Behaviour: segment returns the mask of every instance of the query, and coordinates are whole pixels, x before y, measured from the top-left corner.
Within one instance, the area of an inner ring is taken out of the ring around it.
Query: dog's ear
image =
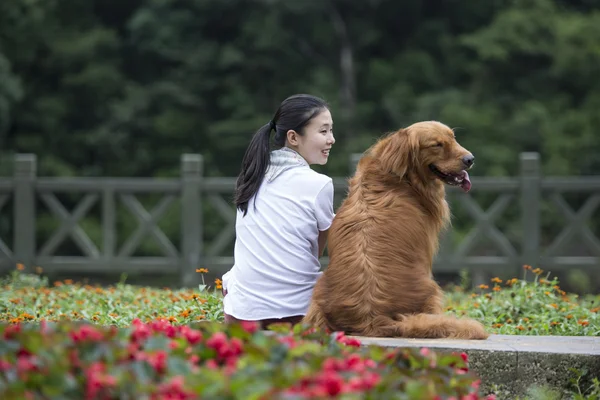
[[[382,168],[385,172],[394,174],[401,177],[405,175],[409,169],[414,167],[417,160],[419,147],[415,137],[406,129],[402,129],[391,134],[379,143],[379,153],[375,155],[380,161]]]

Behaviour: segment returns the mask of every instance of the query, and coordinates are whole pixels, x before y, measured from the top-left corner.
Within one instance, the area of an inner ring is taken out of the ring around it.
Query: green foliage
[[[340,333],[327,334],[306,329],[298,325],[291,332],[287,326],[274,327],[275,332],[258,331],[255,323],[227,325],[213,323],[175,326],[164,320],[156,320],[147,324],[135,319],[128,328],[105,327],[73,322],[11,325],[0,325],[0,393],[3,398],[66,396],[70,398],[194,398],[199,395],[204,399],[293,399],[312,398],[371,399],[435,399],[448,397],[479,399],[479,380],[468,369],[467,354],[437,354],[426,349],[405,349],[391,350],[373,346],[361,347],[359,342]]]
[[[383,132],[423,119],[439,119],[459,129],[461,140],[478,155],[478,175],[514,175],[518,151],[540,150],[546,173],[587,174],[597,171],[596,153],[600,148],[593,128],[598,125],[598,89],[600,5],[596,3],[543,0],[487,2],[475,5],[452,2],[426,8],[422,1],[396,2],[381,0],[355,3],[342,1],[291,3],[287,1],[183,1],[86,2],[14,0],[0,5],[0,120],[5,135],[2,147],[38,154],[43,175],[175,175],[181,152],[201,152],[206,156],[208,176],[235,176],[250,135],[268,120],[280,100],[294,92],[310,92],[330,99],[337,122],[338,150],[326,172],[344,176],[349,152],[361,151]],[[342,60],[350,55],[351,65]]]
[[[518,154],[523,151],[540,151],[544,175],[590,175],[600,170],[599,112],[600,106],[600,4],[596,1],[534,0],[506,0],[491,2],[440,2],[432,7],[419,0],[396,2],[391,0],[308,2],[280,0],[99,1],[73,2],[65,0],[13,0],[0,3],[0,175],[12,173],[7,157],[17,152],[37,153],[40,176],[179,176],[181,153],[196,152],[205,155],[205,176],[236,176],[250,136],[269,119],[281,100],[294,92],[310,92],[330,100],[335,121],[337,142],[328,165],[317,169],[333,176],[348,176],[348,154],[363,151],[383,133],[422,119],[438,119],[455,128],[460,142],[476,154],[477,164],[473,176],[502,176],[518,174]],[[206,241],[213,240],[222,220],[207,211]],[[88,232],[98,244],[99,212],[85,219]],[[119,238],[125,237],[137,221],[119,213]],[[46,237],[55,225],[40,213],[39,235]],[[165,233],[175,240],[180,229],[172,222]],[[153,243],[142,243],[141,253],[156,254]],[[543,222],[554,229],[560,222],[544,214]],[[79,250],[67,245],[64,253],[73,254]]]

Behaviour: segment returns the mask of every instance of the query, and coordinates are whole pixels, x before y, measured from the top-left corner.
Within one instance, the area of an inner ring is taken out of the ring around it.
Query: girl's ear
[[[287,139],[288,143],[294,146],[296,146],[299,144],[298,137],[299,136],[297,132],[294,130],[288,130],[286,136],[287,134]]]

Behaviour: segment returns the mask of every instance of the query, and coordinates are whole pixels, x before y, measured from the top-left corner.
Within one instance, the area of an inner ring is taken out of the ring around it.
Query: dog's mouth
[[[458,173],[446,173],[437,168],[434,164],[430,164],[429,166],[436,176],[440,179],[445,183],[449,185],[456,186],[460,186],[465,193],[470,191],[472,185],[467,171],[463,170]]]

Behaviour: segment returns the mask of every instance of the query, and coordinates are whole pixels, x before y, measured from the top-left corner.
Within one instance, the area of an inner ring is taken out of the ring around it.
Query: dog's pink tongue
[[[465,193],[470,191],[472,184],[471,186],[471,181],[470,181],[468,172],[467,171],[463,171],[462,176],[463,180],[461,184],[460,185],[462,189]]]

